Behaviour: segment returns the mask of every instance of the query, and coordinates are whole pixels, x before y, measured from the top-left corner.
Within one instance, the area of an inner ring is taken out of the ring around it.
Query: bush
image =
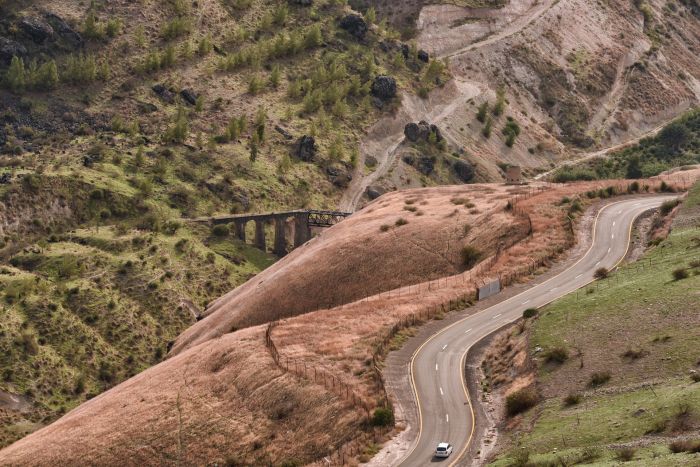
[[[700,453],[700,439],[698,440],[681,440],[675,441],[669,444],[669,449],[674,453],[680,453],[684,452],[693,453]]]
[[[592,387],[597,387],[602,385],[608,382],[611,378],[611,373],[608,371],[603,371],[599,372],[595,372],[590,375],[589,385]]]
[[[547,363],[555,363],[560,364],[565,362],[569,357],[568,351],[565,347],[559,346],[548,350],[543,355]]]
[[[538,397],[534,389],[530,388],[523,388],[511,394],[506,397],[506,411],[507,415],[512,417],[525,411],[535,406],[538,401]]]
[[[621,461],[624,462],[629,461],[633,459],[635,454],[635,449],[630,447],[624,447],[619,449],[618,449],[616,453],[616,458]]]
[[[523,318],[527,319],[530,318],[534,317],[538,314],[538,310],[534,308],[527,308],[523,313]]]
[[[212,235],[216,237],[225,237],[229,235],[230,231],[228,226],[224,224],[218,224],[213,227],[211,231]]]
[[[661,205],[660,210],[661,214],[664,216],[668,215],[674,208],[680,204],[680,202],[677,198],[673,200],[666,201]]]
[[[395,223],[396,226],[402,226],[407,224],[408,222],[407,220],[403,218],[399,218]]]
[[[470,245],[465,245],[462,249],[460,253],[462,266],[466,269],[470,269],[474,267],[482,257],[482,254],[477,248]]]
[[[386,224],[384,224],[380,226],[380,231],[383,232],[387,232],[391,227],[388,225]]]
[[[597,279],[604,279],[608,277],[609,275],[609,271],[606,267],[603,267],[599,268],[595,271],[594,276]]]
[[[569,407],[576,405],[580,403],[582,399],[581,395],[577,393],[570,393],[564,398],[563,402],[564,406]]]
[[[678,268],[673,271],[673,277],[676,281],[688,278],[689,277],[689,273],[687,269],[685,268]]]
[[[394,422],[394,418],[393,411],[389,408],[385,408],[382,407],[375,409],[371,421],[372,426],[381,426],[383,427],[392,426]]]

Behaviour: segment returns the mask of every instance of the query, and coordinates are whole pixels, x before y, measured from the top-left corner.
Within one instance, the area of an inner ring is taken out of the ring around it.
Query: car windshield
[[[437,451],[446,451],[447,448],[445,447],[439,447],[441,446],[437,447]]]

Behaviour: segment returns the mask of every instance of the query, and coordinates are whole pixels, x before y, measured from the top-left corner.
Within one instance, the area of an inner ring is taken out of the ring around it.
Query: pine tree
[[[255,122],[255,132],[258,138],[259,143],[263,143],[265,140],[265,131],[267,115],[264,109],[261,107],[258,111],[256,115]]]
[[[21,92],[26,87],[26,74],[23,59],[13,55],[10,66],[6,74],[7,87],[14,92]]]
[[[50,90],[55,89],[58,84],[59,80],[58,69],[55,60],[50,61],[45,63],[40,67],[39,72],[39,85],[42,89],[46,90]]]
[[[279,65],[275,64],[272,69],[272,71],[270,77],[270,83],[275,90],[279,86],[281,78],[281,70]]]
[[[482,123],[485,123],[489,105],[487,100],[478,107],[477,116],[477,120]]]

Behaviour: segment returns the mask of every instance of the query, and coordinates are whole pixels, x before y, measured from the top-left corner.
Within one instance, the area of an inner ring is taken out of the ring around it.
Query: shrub
[[[582,399],[582,397],[580,394],[571,392],[573,393],[569,393],[564,399],[563,402],[564,406],[568,407],[576,405],[580,403]]]
[[[623,359],[627,359],[633,361],[641,358],[645,356],[647,353],[645,350],[641,349],[633,349],[631,348],[627,350],[621,355]]]
[[[510,394],[506,398],[506,411],[507,415],[512,417],[525,411],[537,405],[538,397],[534,389],[530,388],[524,388]]]
[[[592,373],[590,377],[589,384],[592,387],[597,387],[602,385],[608,382],[611,378],[611,373],[608,371],[601,371]]]
[[[616,453],[616,458],[621,461],[624,462],[629,461],[633,459],[635,454],[635,449],[631,447],[624,447],[619,449],[618,449]]]
[[[213,227],[211,232],[213,236],[220,237],[224,237],[229,235],[230,231],[228,226],[224,224],[218,224]]]
[[[486,121],[487,114],[488,110],[488,103],[486,100],[485,102],[481,104],[478,108],[477,115],[477,120],[482,123],[485,123]]]
[[[504,128],[502,130],[502,134],[507,137],[505,143],[508,147],[512,147],[514,143],[516,138],[520,133],[520,128],[517,122],[513,120],[509,118]]]
[[[594,276],[597,279],[604,279],[608,277],[609,275],[609,271],[606,267],[603,267],[599,268],[595,271]]]
[[[559,346],[550,349],[543,354],[544,358],[547,363],[555,363],[560,364],[565,362],[569,357],[568,351],[565,347]]]
[[[526,319],[534,317],[538,314],[538,310],[535,308],[526,308],[523,313],[523,317]]]
[[[688,278],[689,277],[689,273],[687,269],[685,268],[678,268],[673,271],[673,277],[676,281]]]
[[[396,226],[402,226],[407,224],[408,222],[407,220],[403,218],[399,218],[395,223]]]
[[[465,245],[462,249],[460,253],[462,266],[466,269],[470,269],[475,266],[482,256],[482,254],[476,247],[469,245]]]
[[[661,214],[664,216],[668,215],[674,208],[680,204],[680,202],[677,198],[673,200],[666,201],[661,205],[660,210]]]
[[[674,453],[688,452],[689,453],[700,453],[700,439],[698,440],[682,440],[674,441],[669,444],[669,449]]]
[[[391,408],[379,407],[374,412],[371,421],[372,426],[380,426],[385,427],[393,425],[394,421],[394,417],[393,412]]]
[[[385,232],[389,230],[390,228],[390,226],[386,224],[384,224],[380,226],[380,230],[381,232]]]

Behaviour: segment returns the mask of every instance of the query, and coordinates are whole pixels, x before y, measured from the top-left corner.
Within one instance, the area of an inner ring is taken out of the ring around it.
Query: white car
[[[453,450],[453,446],[447,443],[443,442],[439,443],[435,451],[435,457],[440,457],[445,458],[450,456]]]

